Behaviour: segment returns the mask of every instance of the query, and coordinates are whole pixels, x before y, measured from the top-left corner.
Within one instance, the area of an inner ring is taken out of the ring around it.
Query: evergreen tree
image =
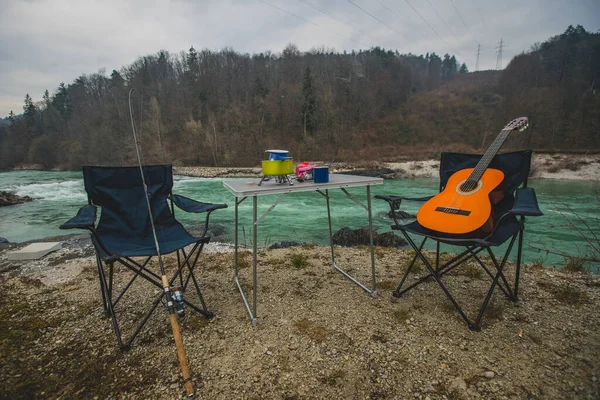
[[[52,104],[60,113],[64,120],[68,120],[72,114],[73,110],[72,108],[70,96],[67,88],[62,81],[52,99]]]
[[[441,69],[441,76],[443,81],[448,81],[454,78],[458,70],[457,61],[454,55],[451,58],[449,54],[445,54],[442,62]]]
[[[460,68],[459,71],[460,74],[465,74],[469,72],[467,67],[466,63],[463,63]]]
[[[15,115],[13,111],[11,110],[8,117],[8,119],[12,124],[15,120]]]
[[[46,89],[43,95],[43,102],[45,109],[47,109],[51,106],[51,102],[49,94],[49,91]]]
[[[24,111],[24,115],[29,125],[33,125],[35,123],[35,119],[37,111],[36,107],[33,102],[29,94],[27,93],[25,97],[23,109]]]
[[[199,77],[199,70],[198,55],[193,45],[189,50],[186,59],[186,75],[190,82],[195,83]]]

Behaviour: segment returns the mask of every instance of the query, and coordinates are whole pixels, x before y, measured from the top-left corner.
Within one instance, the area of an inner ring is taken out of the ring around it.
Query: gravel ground
[[[396,300],[391,294],[412,254],[405,250],[376,248],[378,294],[373,298],[330,268],[329,248],[304,246],[264,251],[259,254],[258,325],[253,329],[232,279],[232,255],[230,246],[215,245],[202,256],[198,271],[207,304],[216,315],[210,322],[189,310],[181,325],[194,383],[201,399],[516,399],[531,398],[554,399],[595,399],[600,397],[600,281],[597,276],[582,272],[570,273],[537,266],[525,266],[521,281],[521,301],[513,304],[497,292],[484,319],[482,332],[470,332],[437,285],[430,282]],[[95,265],[90,246],[84,242],[68,246],[37,261],[18,263],[6,261],[5,250],[0,250],[0,283],[4,291],[0,301],[0,398],[182,398],[184,391],[166,312],[159,308],[128,352],[119,352],[109,320],[103,314]],[[472,314],[481,300],[489,283],[471,264],[446,276],[447,283]],[[157,289],[139,280],[119,305],[124,330],[131,327],[129,320],[148,308]],[[365,281],[369,282],[369,253],[366,247],[336,248],[338,263]],[[250,253],[242,253],[240,280],[249,293],[251,284]],[[131,275],[123,269],[117,271],[116,285],[121,288]],[[166,256],[166,265],[173,265],[173,257]]]

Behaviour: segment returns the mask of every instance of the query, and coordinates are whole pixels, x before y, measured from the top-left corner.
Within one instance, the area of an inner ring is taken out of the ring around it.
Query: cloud
[[[270,50],[278,53],[289,43],[295,43],[302,51],[322,46],[340,51],[364,48],[377,45],[407,53],[423,54],[429,52],[456,54],[473,71],[477,44],[482,44],[480,63],[481,69],[495,68],[496,62],[495,47],[502,36],[504,43],[503,66],[514,55],[528,49],[532,44],[562,32],[569,25],[581,24],[591,32],[599,28],[600,5],[592,0],[580,0],[569,3],[557,0],[532,0],[525,2],[515,0],[491,1],[452,0],[459,12],[447,0],[409,1],[329,0],[209,0],[203,1],[183,0],[131,1],[109,0],[3,0],[0,15],[0,116],[7,115],[10,110],[21,112],[24,95],[28,93],[36,100],[40,99],[45,89],[52,91],[62,82],[70,83],[80,75],[104,68],[109,72],[132,62],[139,56],[156,52],[162,49],[177,53],[190,47],[217,49],[229,47],[241,52],[254,53]],[[437,34],[411,9],[408,3],[412,4],[433,28]],[[328,12],[322,12],[310,6],[307,2]]]

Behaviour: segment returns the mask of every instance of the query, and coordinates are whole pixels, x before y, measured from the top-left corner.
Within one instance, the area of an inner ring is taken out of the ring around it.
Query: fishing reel
[[[171,296],[173,303],[173,305],[178,316],[178,317],[182,318],[185,316],[185,312],[183,294],[183,288],[179,287],[175,287],[171,289]]]

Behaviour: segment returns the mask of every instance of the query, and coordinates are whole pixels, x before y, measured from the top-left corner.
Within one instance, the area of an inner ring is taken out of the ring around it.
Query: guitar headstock
[[[512,131],[514,130],[518,130],[522,132],[528,128],[528,118],[526,117],[521,117],[513,120],[508,123],[504,128],[504,130]]]

